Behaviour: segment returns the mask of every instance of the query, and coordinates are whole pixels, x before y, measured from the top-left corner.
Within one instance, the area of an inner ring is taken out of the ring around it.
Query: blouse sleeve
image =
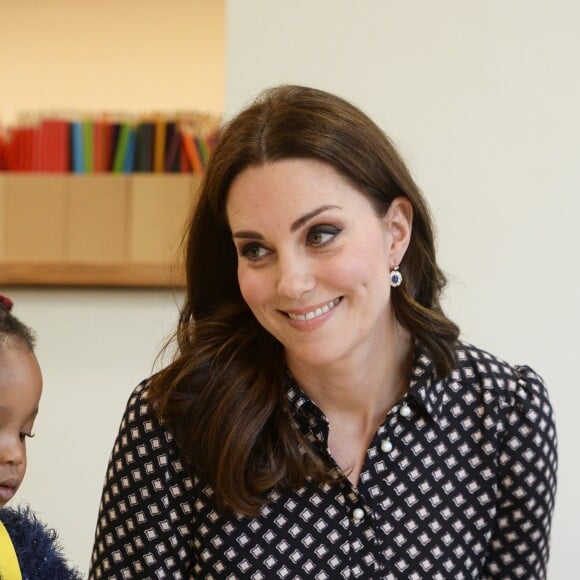
[[[186,472],[171,434],[163,427],[145,397],[146,383],[142,383],[133,393],[128,403],[110,459],[101,500],[89,575],[89,579],[188,578],[191,552],[191,520],[190,499],[192,492],[192,482]]]
[[[496,525],[489,544],[486,565],[486,578],[501,579],[523,578],[528,579],[545,579],[549,550],[549,537],[556,490],[557,442],[552,408],[542,381],[529,367],[518,367],[515,389],[503,404],[503,432],[500,437]]]

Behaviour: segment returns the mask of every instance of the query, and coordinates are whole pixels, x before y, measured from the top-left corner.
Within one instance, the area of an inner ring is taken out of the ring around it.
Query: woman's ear
[[[391,203],[388,210],[383,219],[387,228],[390,260],[389,267],[398,266],[403,258],[410,242],[412,230],[413,214],[413,206],[407,197],[403,196],[397,196]]]

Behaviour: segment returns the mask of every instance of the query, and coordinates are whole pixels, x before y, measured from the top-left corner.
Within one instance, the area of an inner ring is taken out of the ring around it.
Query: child
[[[28,508],[4,508],[5,504],[12,499],[23,480],[26,469],[26,439],[33,436],[33,425],[37,414],[42,388],[42,375],[34,352],[34,336],[31,330],[11,314],[12,301],[0,294],[0,580],[59,580],[80,579],[82,575],[68,567],[58,544],[56,532],[45,527]]]

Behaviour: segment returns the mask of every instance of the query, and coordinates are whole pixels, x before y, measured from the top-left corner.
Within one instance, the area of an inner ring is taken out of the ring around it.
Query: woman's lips
[[[291,320],[303,322],[313,320],[327,313],[331,310],[340,302],[340,298],[337,298],[325,304],[310,311],[303,313],[297,313],[289,311],[286,313]]]

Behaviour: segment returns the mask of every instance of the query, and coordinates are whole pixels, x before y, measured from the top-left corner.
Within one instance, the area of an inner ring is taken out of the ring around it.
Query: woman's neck
[[[402,396],[408,388],[414,350],[414,342],[409,332],[399,324],[395,322],[387,340],[377,343],[377,347],[363,353],[359,352],[329,364],[318,366],[305,365],[288,357],[288,367],[294,378],[304,391],[319,407],[332,423],[332,417],[349,418],[368,428],[377,421],[381,422],[388,411]]]
[[[288,367],[304,391],[318,406],[325,415],[329,424],[328,451],[345,476],[356,488],[367,456],[367,451],[378,428],[384,420],[388,412],[407,390],[413,360],[414,342],[409,332],[396,323],[385,341],[377,341],[374,348],[363,356],[358,352],[356,358],[351,356],[344,360],[320,367],[300,365],[298,361],[288,360]]]

